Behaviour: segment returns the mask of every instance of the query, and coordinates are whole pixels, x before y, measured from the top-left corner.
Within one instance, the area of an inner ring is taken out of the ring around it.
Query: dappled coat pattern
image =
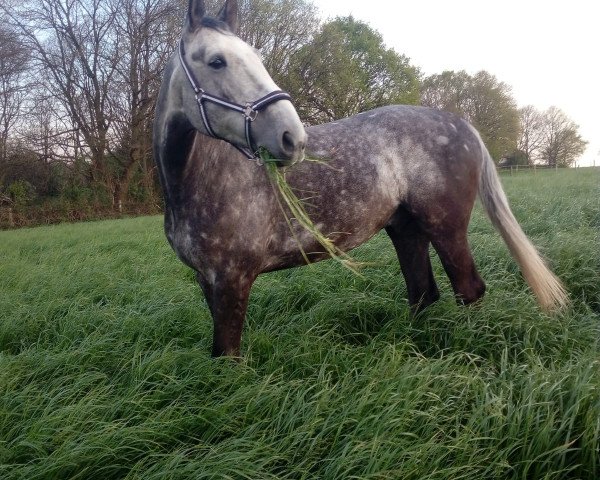
[[[254,147],[264,146],[289,167],[286,179],[302,197],[310,197],[307,209],[316,226],[344,251],[356,247],[384,228],[394,244],[407,286],[409,301],[414,310],[424,308],[439,298],[429,256],[429,245],[433,246],[440,258],[459,302],[470,304],[483,296],[486,287],[475,267],[467,240],[467,227],[475,200],[478,194],[490,219],[503,237],[543,309],[552,310],[566,304],[566,295],[558,279],[550,272],[513,217],[491,159],[477,132],[468,123],[451,113],[415,106],[387,106],[332,123],[303,129],[288,100],[269,106],[253,124]],[[158,102],[154,138],[155,155],[165,196],[165,228],[168,239],[180,259],[196,271],[214,321],[213,355],[239,355],[242,330],[252,284],[260,273],[304,264],[301,247],[313,262],[327,257],[312,235],[293,223],[291,232],[264,169],[247,160],[233,145],[244,145],[243,122],[218,106],[207,110],[215,129],[227,142],[209,137],[199,116],[194,94],[182,71],[181,61],[175,56],[168,65]],[[232,34],[237,24],[237,2],[227,1],[216,19],[206,20],[202,1],[191,0],[183,39],[197,77],[215,93],[239,104],[277,89],[249,48]],[[324,162],[301,162],[305,147],[307,156]],[[227,78],[227,69],[237,67],[239,74]],[[216,57],[226,66],[210,68]],[[245,77],[240,72],[253,72]]]

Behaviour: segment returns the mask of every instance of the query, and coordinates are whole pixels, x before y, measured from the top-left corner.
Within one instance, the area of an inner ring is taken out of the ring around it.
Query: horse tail
[[[561,282],[549,269],[534,246],[525,234],[511,211],[508,201],[497,174],[495,165],[487,149],[479,137],[483,155],[483,162],[479,185],[479,196],[486,212],[494,226],[499,232],[507,245],[512,256],[518,264],[525,279],[535,295],[540,306],[546,312],[554,312],[566,307],[569,301],[567,292]]]

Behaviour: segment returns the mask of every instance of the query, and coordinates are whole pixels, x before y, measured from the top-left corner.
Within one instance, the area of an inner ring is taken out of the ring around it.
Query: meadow
[[[432,254],[442,299],[417,317],[409,315],[404,284],[391,242],[382,233],[352,253],[354,258],[370,263],[358,277],[332,261],[260,276],[253,289],[243,341],[243,361],[209,358],[212,328],[206,304],[190,270],[181,264],[165,241],[161,217],[155,216],[44,227],[0,232],[0,479],[370,479],[600,479],[600,170],[581,169],[501,177],[518,220],[569,290],[573,302],[566,313],[553,317],[540,312],[501,240],[477,205],[470,228],[470,243],[489,292],[480,304],[472,307],[457,307],[438,259]]]

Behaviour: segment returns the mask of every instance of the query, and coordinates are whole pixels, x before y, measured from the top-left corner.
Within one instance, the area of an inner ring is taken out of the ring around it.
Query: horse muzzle
[[[257,146],[266,148],[279,166],[289,166],[304,160],[307,141],[306,131],[295,110],[290,102],[279,102],[261,113],[265,114],[258,117],[254,123],[253,130],[253,138]]]
[[[279,146],[279,152],[273,155],[277,158],[278,166],[289,166],[304,160],[306,143],[306,134],[302,127],[302,132],[293,133],[287,130],[283,132],[280,139]]]

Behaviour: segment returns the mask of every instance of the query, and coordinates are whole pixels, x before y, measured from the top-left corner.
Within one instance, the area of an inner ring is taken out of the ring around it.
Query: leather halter
[[[204,125],[208,135],[212,137],[224,140],[231,144],[249,159],[255,159],[259,158],[256,150],[253,146],[253,142],[251,128],[252,123],[257,117],[259,112],[263,110],[271,104],[281,100],[287,100],[291,101],[291,96],[286,92],[280,90],[276,90],[268,94],[253,102],[250,102],[243,105],[232,102],[224,98],[207,93],[199,85],[199,83],[185,60],[185,53],[183,40],[181,39],[179,45],[179,59],[185,73],[195,93],[195,96]],[[204,104],[206,102],[210,102],[241,113],[244,118],[245,126],[246,147],[241,147],[222,137],[216,134],[211,126]]]

